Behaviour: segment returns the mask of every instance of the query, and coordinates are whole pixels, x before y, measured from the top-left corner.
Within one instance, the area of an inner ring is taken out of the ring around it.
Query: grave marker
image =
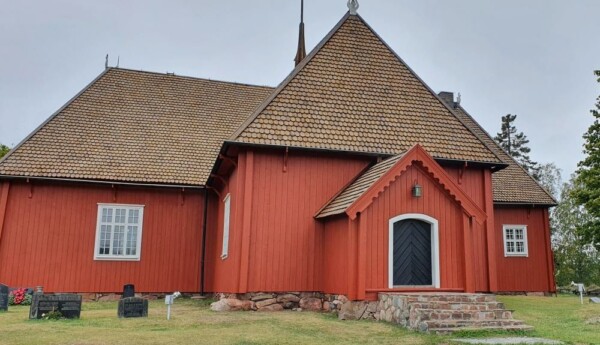
[[[30,309],[30,319],[41,319],[45,315],[53,311],[57,311],[61,313],[64,318],[80,318],[82,299],[81,295],[71,294],[51,294],[47,295],[35,293],[32,299],[32,303]]]
[[[0,311],[6,311],[8,310],[9,290],[8,286],[4,285],[5,284],[0,284]]]
[[[148,300],[142,298],[134,297],[130,297],[119,300],[118,309],[118,318],[125,318],[148,317]]]

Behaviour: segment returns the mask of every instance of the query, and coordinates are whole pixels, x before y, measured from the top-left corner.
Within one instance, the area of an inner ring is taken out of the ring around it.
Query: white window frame
[[[527,229],[527,225],[509,224],[504,224],[502,233],[504,246],[504,257],[528,257],[528,242]],[[511,240],[507,240],[506,235],[508,229],[519,230],[523,230],[523,239],[518,241],[515,237]],[[517,242],[524,242],[524,247],[523,245],[524,251],[522,252],[508,252],[508,242],[513,242],[516,251],[517,246]]]
[[[230,226],[231,204],[231,198],[229,192],[223,200],[224,207],[223,208],[224,211],[223,216],[223,238],[221,259],[224,260],[228,257],[229,238],[230,234]]]
[[[107,261],[140,261],[141,257],[141,246],[143,230],[143,225],[144,205],[118,204],[98,203],[97,221],[94,252],[94,260]],[[120,224],[125,226],[125,234],[123,240],[124,253],[125,253],[127,244],[127,226],[138,226],[138,231],[136,241],[136,255],[128,255],[124,254],[120,255],[108,254],[100,254],[99,251],[101,243],[101,225],[111,225],[111,233],[110,244],[111,252],[114,241],[114,225],[117,224],[114,220],[116,215],[114,211],[111,222],[102,222],[102,211],[106,208],[110,208],[114,209],[119,208],[126,209],[125,222]],[[135,210],[139,211],[138,219],[138,223],[129,223],[128,215],[130,210]]]
[[[410,214],[403,214],[389,219],[388,246],[388,285],[389,289],[400,288],[418,287],[405,285],[397,286],[393,285],[393,248],[394,228],[394,224],[402,220],[413,219],[422,221],[431,224],[431,252],[432,274],[432,285],[426,286],[440,289],[441,284],[440,271],[439,242],[439,224],[437,219],[424,214],[408,213]]]

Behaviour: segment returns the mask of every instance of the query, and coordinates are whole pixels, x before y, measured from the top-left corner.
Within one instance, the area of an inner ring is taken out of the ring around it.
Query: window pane
[[[132,210],[134,209],[130,210],[129,211],[128,223],[133,224],[138,224],[139,218],[139,210]]]
[[[512,229],[506,229],[506,239],[510,240],[514,239],[514,230]]]
[[[115,223],[125,223],[125,221],[126,209],[115,209]]]
[[[137,233],[138,227],[136,226],[128,226],[127,238],[126,251],[126,255],[136,255],[137,250]]]
[[[516,239],[523,239],[523,229],[517,229],[515,230],[516,232]]]
[[[507,242],[507,252],[512,253],[516,252],[515,251],[514,242]]]
[[[110,248],[111,230],[111,226],[109,225],[102,225],[101,228],[100,239],[99,254],[104,255],[108,255],[109,253]]]
[[[115,226],[114,228],[113,245],[113,250],[112,254],[115,255],[123,255],[123,247],[124,243],[125,227],[123,226]]]
[[[519,253],[524,253],[525,251],[524,247],[524,243],[522,242],[517,242],[516,245],[516,252]]]

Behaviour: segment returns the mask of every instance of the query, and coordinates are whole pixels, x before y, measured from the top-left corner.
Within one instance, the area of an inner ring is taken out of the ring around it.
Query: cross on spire
[[[349,11],[351,15],[357,15],[357,11],[359,7],[359,5],[358,0],[348,0],[347,5],[349,9]]]

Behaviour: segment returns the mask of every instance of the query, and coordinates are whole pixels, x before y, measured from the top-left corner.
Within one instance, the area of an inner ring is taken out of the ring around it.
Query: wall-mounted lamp
[[[417,197],[418,198],[422,196],[422,186],[415,182],[415,183],[412,188],[412,193],[413,197]]]

